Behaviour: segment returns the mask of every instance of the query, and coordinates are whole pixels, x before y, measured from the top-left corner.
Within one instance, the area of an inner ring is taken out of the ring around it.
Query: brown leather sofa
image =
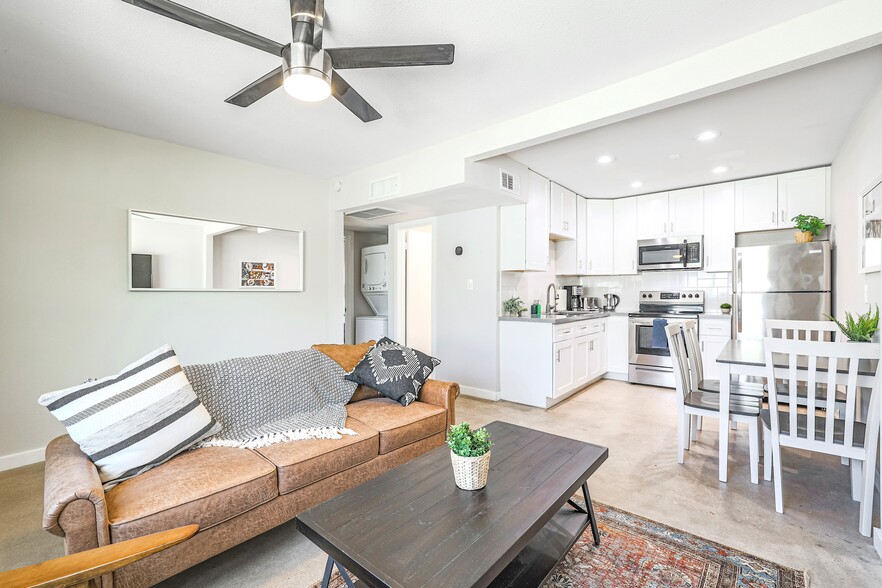
[[[104,588],[149,586],[292,519],[299,513],[342,492],[444,444],[446,428],[454,422],[454,402],[459,393],[458,384],[429,380],[423,387],[417,401],[406,407],[360,387],[348,405],[347,425],[359,434],[338,440],[321,439],[281,443],[255,450],[211,446],[185,452],[164,464],[104,492],[95,466],[67,435],[52,440],[46,450],[43,527],[48,531],[63,537],[68,554],[192,523],[199,524],[199,532],[189,540],[101,578]]]

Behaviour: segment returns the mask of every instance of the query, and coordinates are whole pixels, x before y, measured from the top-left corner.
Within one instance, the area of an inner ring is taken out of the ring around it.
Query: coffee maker
[[[579,285],[574,285],[570,286],[564,286],[566,293],[566,310],[569,311],[584,310],[583,286]]]

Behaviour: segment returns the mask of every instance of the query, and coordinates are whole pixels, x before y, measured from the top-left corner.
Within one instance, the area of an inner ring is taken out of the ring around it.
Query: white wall
[[[498,366],[498,318],[499,314],[498,257],[498,212],[496,206],[478,210],[436,217],[434,221],[435,269],[435,331],[433,355],[443,361],[436,370],[436,378],[458,382],[468,394],[470,388],[495,394],[499,389]],[[461,256],[454,255],[456,246],[464,248]]]
[[[214,288],[236,289],[241,287],[241,262],[275,262],[275,288],[280,289],[299,289],[301,285],[300,235],[296,232],[273,230],[259,233],[250,228],[220,234],[213,237]]]
[[[855,120],[842,146],[833,162],[831,171],[832,217],[834,228],[836,273],[835,294],[835,312],[838,317],[845,311],[865,312],[868,302],[882,305],[882,283],[879,272],[868,274],[859,274],[860,246],[859,197],[882,173],[882,82],[879,82],[862,112]]]
[[[0,298],[0,456],[26,452],[14,458],[0,458],[0,469],[40,459],[38,451],[64,428],[36,401],[40,394],[115,372],[134,359],[167,342],[173,344],[184,364],[306,347],[315,342],[342,342],[343,296],[342,218],[324,206],[327,182],[286,171],[148,139],[50,115],[0,104],[0,247],[6,267],[22,272],[18,277],[7,276]],[[305,230],[305,293],[245,292],[216,293],[129,292],[127,270],[127,208]],[[327,285],[339,279],[339,294]]]
[[[153,288],[174,288],[183,289],[204,287],[205,279],[205,240],[203,226],[196,224],[188,224],[147,219],[133,215],[131,219],[132,230],[131,241],[133,254],[152,254]]]

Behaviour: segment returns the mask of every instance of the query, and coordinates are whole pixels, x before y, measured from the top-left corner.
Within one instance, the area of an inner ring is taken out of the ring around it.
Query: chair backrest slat
[[[681,327],[679,324],[669,324],[665,329],[669,349],[672,361],[676,388],[680,394],[682,402],[686,395],[692,391],[693,389],[687,364],[686,353]]]
[[[837,373],[835,369],[827,369],[826,380],[826,407],[828,407],[828,416],[832,417],[835,412],[835,403],[837,388],[836,379],[837,381]],[[828,418],[826,423],[825,432],[825,439],[832,443],[834,431],[833,426],[834,422],[834,418]],[[838,364],[838,359],[831,357],[827,357],[827,367]]]
[[[816,395],[814,392],[816,389],[817,367],[817,356],[809,356],[808,360],[807,387],[807,435],[810,440],[816,440],[815,430],[816,426]],[[795,403],[791,408],[795,409]],[[795,398],[794,394],[791,398]],[[791,410],[795,413],[797,411]]]
[[[850,448],[853,444],[854,422],[856,418],[856,400],[858,393],[857,379],[858,373],[858,360],[853,360],[849,362],[848,380],[846,386],[847,390],[855,392],[847,394],[845,413],[844,417],[845,421],[844,444]]]
[[[697,390],[699,385],[700,381],[704,379],[703,371],[703,367],[698,336],[697,322],[694,320],[687,320],[682,323],[683,335],[687,357],[690,381],[692,390]]]
[[[833,321],[814,321],[792,320],[767,319],[765,323],[767,337],[778,338],[792,340],[815,341],[843,341],[844,336]]]
[[[796,437],[797,429],[798,386],[798,377],[797,364],[798,356],[794,354],[788,357],[788,387],[789,393],[787,398],[789,417],[789,430],[792,436]]]

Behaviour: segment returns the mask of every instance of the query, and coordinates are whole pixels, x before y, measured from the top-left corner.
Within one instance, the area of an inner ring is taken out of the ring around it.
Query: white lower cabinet
[[[727,315],[704,315],[699,320],[699,342],[705,379],[719,379],[719,368],[716,360],[731,338],[731,318]]]
[[[606,318],[582,320],[558,325],[537,321],[501,321],[500,329],[501,399],[546,408],[601,377],[606,373],[607,358],[606,343]]]
[[[606,342],[605,349],[608,356],[607,369],[606,377],[614,379],[627,380],[629,363],[628,352],[628,319],[627,315],[613,315],[607,318]]]

